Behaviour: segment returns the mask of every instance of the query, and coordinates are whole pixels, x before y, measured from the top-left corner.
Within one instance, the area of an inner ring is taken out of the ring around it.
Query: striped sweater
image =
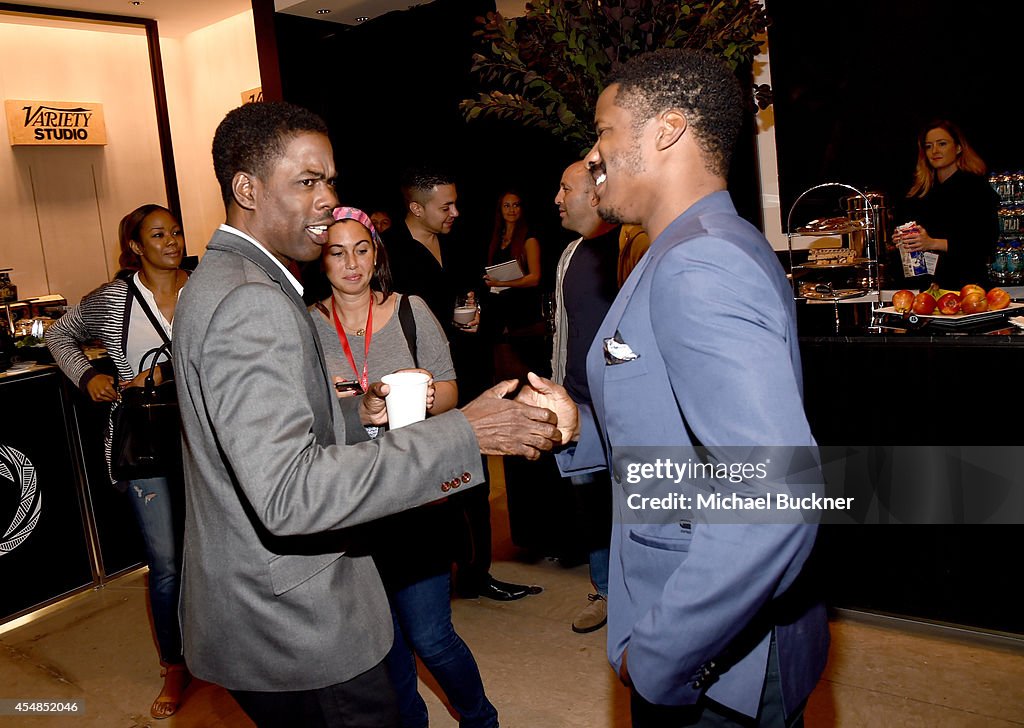
[[[63,373],[88,395],[87,383],[100,373],[83,353],[82,345],[96,338],[103,345],[118,374],[119,379],[126,382],[134,379],[134,372],[126,357],[127,342],[133,298],[125,280],[116,279],[101,286],[85,296],[78,305],[72,307],[48,328],[45,335],[45,342]],[[104,438],[105,457],[109,476],[113,414],[118,402],[110,405],[110,414]]]

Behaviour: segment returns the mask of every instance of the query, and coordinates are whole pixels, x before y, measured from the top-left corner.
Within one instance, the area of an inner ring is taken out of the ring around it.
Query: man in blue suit
[[[771,247],[760,232],[738,217],[725,186],[731,153],[744,113],[739,86],[727,67],[708,53],[674,49],[636,57],[621,68],[598,99],[596,111],[597,143],[585,159],[596,181],[600,216],[613,223],[640,223],[654,242],[629,276],[599,329],[586,361],[593,408],[580,407],[578,427],[573,410],[539,379],[521,396],[555,408],[564,437],[577,437],[577,443],[558,455],[563,475],[607,467],[612,474],[615,511],[609,597],[609,660],[632,691],[633,728],[705,725],[793,727],[802,723],[803,705],[823,671],[829,645],[825,608],[808,591],[804,570],[817,527],[769,510],[714,511],[712,495],[756,506],[759,497],[772,504],[773,486],[804,496],[821,484],[815,444],[803,410],[801,370],[792,291]],[[736,477],[642,478],[639,458],[669,453],[682,462],[754,468]],[[666,483],[684,497],[678,510],[642,512],[642,498],[667,496]],[[786,462],[738,463],[742,456],[766,452]],[[757,474],[763,465],[771,487]]]

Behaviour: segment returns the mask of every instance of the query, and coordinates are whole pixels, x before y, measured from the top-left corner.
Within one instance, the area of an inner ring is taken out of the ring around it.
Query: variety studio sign
[[[6,114],[10,145],[103,145],[107,144],[102,104],[96,103],[13,100],[5,100]]]

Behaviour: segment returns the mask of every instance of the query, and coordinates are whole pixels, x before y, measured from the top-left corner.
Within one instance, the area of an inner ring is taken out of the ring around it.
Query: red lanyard
[[[340,342],[347,358],[360,383],[364,394],[368,389],[368,357],[372,336],[372,319],[373,297],[372,291],[364,336],[364,360],[361,375],[358,370],[346,335],[337,313],[335,300],[332,294],[332,310],[333,318]]]

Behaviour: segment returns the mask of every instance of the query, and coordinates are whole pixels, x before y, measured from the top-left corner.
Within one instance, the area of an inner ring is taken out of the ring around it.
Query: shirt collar
[[[279,259],[254,238],[244,232],[225,223],[220,225],[219,229],[226,232],[239,236],[249,242],[262,252],[282,270],[290,284],[294,287],[300,297],[303,295],[304,289],[302,285],[288,269],[283,265]]]

